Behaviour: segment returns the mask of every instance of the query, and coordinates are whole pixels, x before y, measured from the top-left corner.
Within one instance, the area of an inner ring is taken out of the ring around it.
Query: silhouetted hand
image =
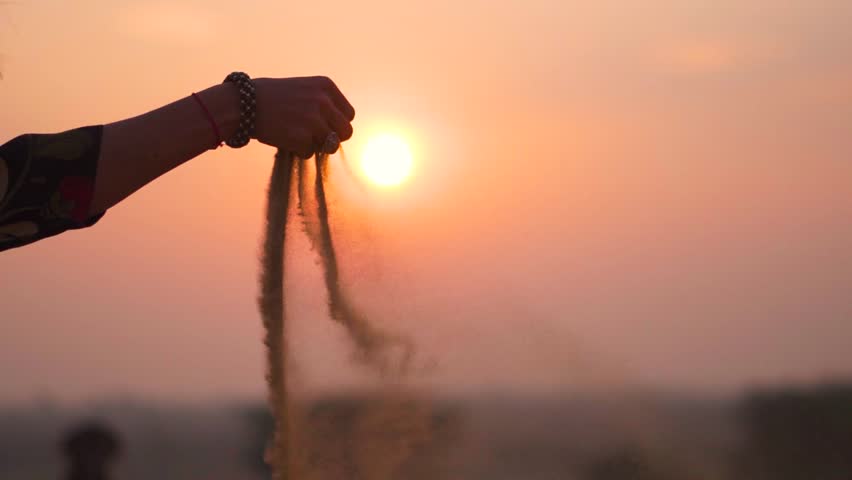
[[[351,124],[355,114],[355,110],[331,79],[319,76],[275,79],[276,78],[261,78],[255,79],[257,106],[257,117],[255,129],[255,138],[262,143],[295,153],[303,158],[307,158],[321,146],[332,131],[337,133],[341,141],[349,139],[353,132]]]

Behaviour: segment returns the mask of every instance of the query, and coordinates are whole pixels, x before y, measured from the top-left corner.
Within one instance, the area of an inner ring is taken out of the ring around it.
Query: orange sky
[[[325,74],[334,78],[358,110],[353,141],[345,147],[354,161],[369,133],[392,128],[408,132],[416,157],[416,173],[402,189],[359,194],[337,175],[344,224],[338,234],[359,298],[383,323],[416,337],[423,358],[438,365],[428,381],[455,388],[536,388],[582,384],[590,374],[611,381],[694,388],[732,387],[784,379],[809,380],[852,372],[852,299],[852,30],[852,3],[803,1],[596,2],[596,7],[564,0],[437,2],[242,2],[213,0],[147,2],[26,0],[0,9],[1,141],[25,132],[55,131],[132,116],[211,85],[238,68],[258,77]],[[185,400],[262,394],[261,330],[255,308],[258,239],[271,149],[254,144],[246,149],[210,152],[154,183],[114,209],[94,228],[65,235],[0,255],[1,403],[47,395],[68,401],[119,392]],[[347,381],[340,369],[347,355],[339,333],[324,321],[313,257],[303,240],[293,242],[297,350],[305,383],[335,385]]]

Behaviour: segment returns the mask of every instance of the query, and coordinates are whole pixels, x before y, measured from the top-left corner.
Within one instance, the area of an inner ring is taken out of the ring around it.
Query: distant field
[[[302,407],[306,417],[302,442],[315,452],[314,463],[323,463],[327,478],[492,479],[632,479],[753,478],[759,471],[773,479],[848,478],[852,471],[852,422],[848,407],[852,402],[852,387],[837,385],[806,389],[782,389],[757,392],[739,399],[708,399],[670,395],[632,395],[527,397],[491,393],[429,403],[427,423],[412,427],[404,421],[415,403],[388,404],[369,396],[342,396],[322,398]],[[253,480],[267,476],[260,457],[265,436],[269,433],[269,417],[261,402],[253,405],[190,407],[123,401],[72,409],[46,405],[0,410],[0,479],[59,478],[63,466],[56,446],[63,430],[81,419],[101,418],[121,433],[126,451],[115,477],[129,480],[158,479]],[[416,438],[392,472],[375,465],[393,452],[400,456],[396,435]]]

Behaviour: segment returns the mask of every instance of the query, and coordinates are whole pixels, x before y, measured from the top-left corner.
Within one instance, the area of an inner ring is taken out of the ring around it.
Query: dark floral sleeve
[[[20,246],[73,229],[88,227],[97,222],[104,214],[89,216],[89,210],[92,198],[102,135],[102,126],[90,126],[55,134],[31,134],[19,136],[0,147],[0,251]]]

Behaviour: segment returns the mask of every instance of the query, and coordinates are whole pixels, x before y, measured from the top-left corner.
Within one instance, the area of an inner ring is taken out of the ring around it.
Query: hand
[[[328,136],[332,131],[337,133],[341,141],[349,139],[353,132],[351,124],[355,114],[355,110],[329,77],[312,77],[284,78],[264,78],[254,79],[256,89],[257,113],[254,136],[259,141],[286,151],[291,151],[303,158],[308,158],[322,146]]]

